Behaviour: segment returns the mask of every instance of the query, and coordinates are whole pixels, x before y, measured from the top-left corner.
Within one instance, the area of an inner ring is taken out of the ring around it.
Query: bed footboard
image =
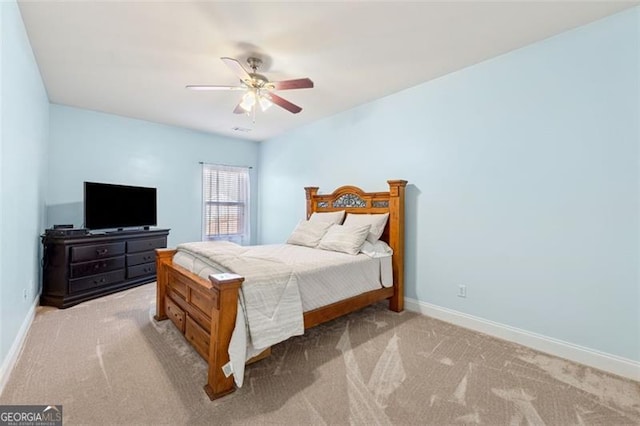
[[[156,314],[154,318],[158,321],[169,318],[185,336],[195,349],[209,363],[207,383],[204,388],[211,400],[219,398],[235,390],[233,376],[224,374],[224,367],[229,361],[228,348],[235,325],[239,290],[244,278],[235,274],[227,274],[211,275],[210,282],[173,263],[172,258],[176,251],[171,249],[156,250],[157,268],[157,287]]]

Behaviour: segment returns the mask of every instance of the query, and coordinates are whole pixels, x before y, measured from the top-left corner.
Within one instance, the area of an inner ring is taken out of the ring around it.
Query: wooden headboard
[[[395,300],[398,305],[392,310],[399,311],[403,310],[404,292],[403,288],[404,276],[404,254],[405,188],[408,181],[402,180],[388,180],[389,192],[366,192],[356,186],[343,186],[337,189],[332,194],[318,195],[318,187],[305,187],[307,210],[306,208],[307,219],[315,212],[328,212],[345,210],[347,214],[380,214],[389,213],[389,218],[381,239],[389,244],[393,251],[393,267]]]

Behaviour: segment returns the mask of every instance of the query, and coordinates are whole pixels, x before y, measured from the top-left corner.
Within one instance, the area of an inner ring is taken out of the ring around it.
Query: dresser
[[[153,229],[155,230],[124,231],[76,236],[42,236],[43,250],[43,287],[39,304],[62,308],[66,308],[85,301],[156,280],[155,249],[166,248],[169,229]]]

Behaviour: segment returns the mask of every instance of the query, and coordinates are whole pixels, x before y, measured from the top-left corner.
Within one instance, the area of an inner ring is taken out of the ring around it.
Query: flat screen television
[[[156,188],[131,186],[89,182],[84,182],[84,215],[85,227],[92,230],[102,229],[157,226],[157,207]]]

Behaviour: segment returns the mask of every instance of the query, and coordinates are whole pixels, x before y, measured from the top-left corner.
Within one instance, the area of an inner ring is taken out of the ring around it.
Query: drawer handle
[[[99,284],[107,282],[105,281],[107,280],[103,277],[104,278],[96,279],[94,280],[94,284]]]
[[[104,255],[108,253],[108,249],[104,248],[105,249],[98,249],[96,250],[96,254],[102,256],[100,255]]]

